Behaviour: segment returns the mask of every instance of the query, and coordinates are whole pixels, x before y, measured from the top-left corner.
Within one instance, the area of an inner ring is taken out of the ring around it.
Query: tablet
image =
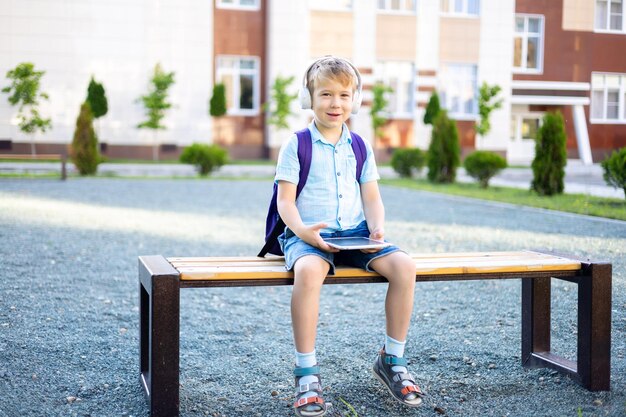
[[[383,248],[391,245],[391,243],[376,240],[364,237],[338,237],[336,238],[324,238],[324,240],[328,245],[337,249],[344,250],[369,249],[374,249]]]

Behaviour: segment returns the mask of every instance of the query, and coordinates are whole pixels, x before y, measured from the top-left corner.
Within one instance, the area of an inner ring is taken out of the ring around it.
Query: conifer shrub
[[[228,155],[226,150],[215,144],[209,145],[197,143],[194,143],[184,149],[179,158],[180,162],[196,166],[198,172],[201,176],[205,176],[209,174],[214,170],[222,166],[226,163]]]
[[[97,168],[100,161],[97,138],[93,126],[93,114],[88,102],[84,102],[81,106],[80,112],[77,120],[72,143],[71,148],[70,156],[80,175],[93,175],[97,172]]]
[[[409,148],[405,149],[396,149],[393,154],[391,160],[392,169],[402,177],[409,178],[413,176],[413,173],[419,173],[425,165],[426,158],[423,151],[417,148]]]
[[[543,119],[543,123],[537,133],[534,159],[532,163],[533,177],[531,188],[540,195],[548,196],[562,193],[564,189],[564,182],[566,159],[566,135],[563,116],[559,111],[555,113],[546,113]]]
[[[477,180],[482,188],[487,188],[489,183],[490,179],[507,166],[506,160],[501,156],[495,153],[487,151],[475,151],[467,156],[464,162],[464,166],[468,175],[469,175]]]
[[[622,188],[626,198],[626,147],[625,147],[615,151],[606,159],[601,164],[604,172],[603,177],[607,184],[616,188]]]
[[[441,110],[436,116],[433,121],[433,126],[431,142],[427,154],[428,168],[428,172],[427,176],[430,181],[436,183],[451,183],[455,181],[456,175],[456,170],[460,164],[460,146],[456,124],[454,120],[449,119],[445,110]]]
[[[423,119],[424,124],[432,124],[434,119],[441,110],[439,97],[436,91],[434,91],[431,96],[427,105]]]

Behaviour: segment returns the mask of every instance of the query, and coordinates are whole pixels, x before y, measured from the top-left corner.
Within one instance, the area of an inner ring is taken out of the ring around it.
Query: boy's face
[[[334,80],[320,80],[316,84],[313,94],[312,101],[312,107],[315,117],[316,125],[322,134],[340,135],[343,123],[350,117],[352,109],[353,99],[353,85],[345,85]],[[327,139],[332,139],[328,136]]]

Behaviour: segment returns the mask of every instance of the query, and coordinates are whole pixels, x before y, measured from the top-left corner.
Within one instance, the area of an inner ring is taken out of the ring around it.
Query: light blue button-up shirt
[[[321,231],[330,233],[339,230],[347,230],[355,227],[365,219],[363,210],[359,183],[356,178],[356,159],[351,144],[352,140],[347,125],[343,125],[342,134],[336,145],[329,143],[322,135],[312,121],[308,127],[311,133],[312,143],[312,157],[310,170],[306,184],[296,201],[296,206],[303,222],[307,226],[323,222],[329,226]],[[278,158],[275,181],[284,180],[298,185],[300,167],[297,154],[298,142],[295,133],[282,147]],[[378,180],[379,176],[371,146],[368,142],[364,140],[367,152],[367,156],[363,167],[360,183]]]

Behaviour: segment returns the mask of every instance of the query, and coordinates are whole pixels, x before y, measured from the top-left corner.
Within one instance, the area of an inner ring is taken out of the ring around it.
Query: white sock
[[[296,362],[296,367],[300,367],[305,368],[317,365],[316,352],[314,349],[312,352],[306,353],[295,352]],[[320,382],[316,376],[312,375],[308,375],[300,378],[299,383],[301,385],[306,384],[310,384],[316,382]],[[301,398],[306,398],[311,397],[317,395],[314,391],[309,391],[311,392],[304,393]]]

